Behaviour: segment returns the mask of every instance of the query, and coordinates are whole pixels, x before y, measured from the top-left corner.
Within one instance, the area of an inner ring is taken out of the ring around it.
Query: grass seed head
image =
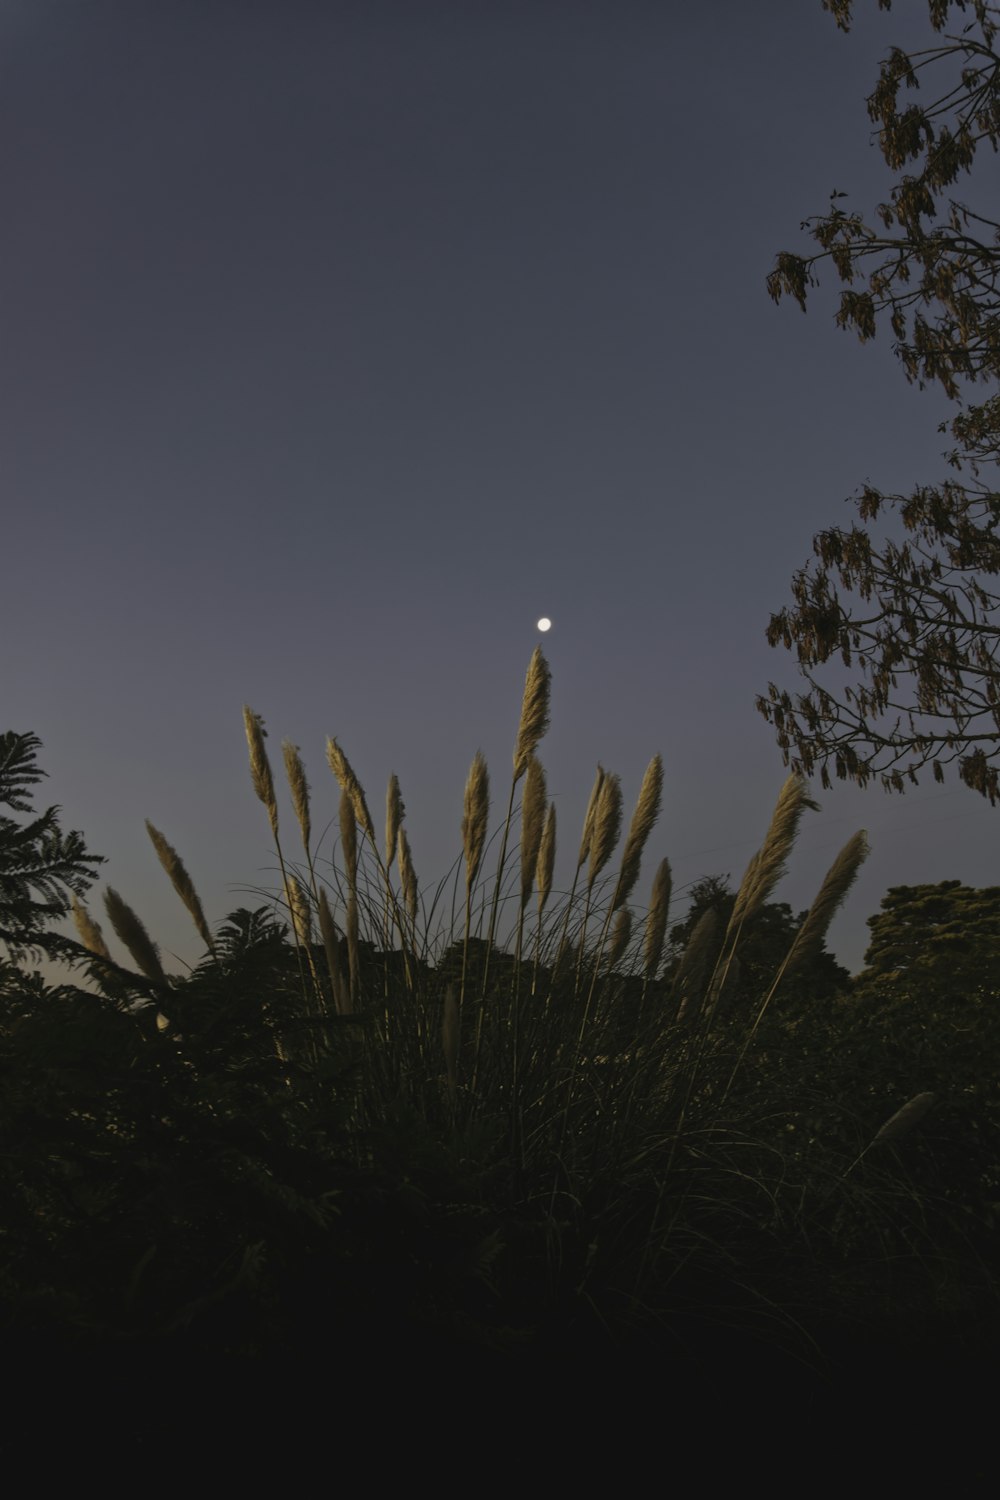
[[[670,866],[667,859],[663,859],[658,867],[654,878],[644,937],[643,956],[644,974],[647,982],[653,978],[661,960],[666,931],[671,894],[672,882]]]
[[[642,855],[646,842],[659,814],[662,794],[663,776],[662,758],[658,754],[653,757],[645,773],[623,853],[620,875],[615,900],[615,909],[624,904],[630,895],[638,879]]]
[[[885,1122],[873,1138],[871,1145],[878,1143],[887,1144],[899,1139],[910,1131],[935,1103],[937,1097],[932,1091],[919,1094],[906,1103]]]
[[[291,875],[286,886],[286,894],[292,926],[298,943],[305,948],[310,948],[312,941],[312,913],[308,897],[300,879]]]
[[[405,828],[400,827],[398,837],[398,852],[400,876],[404,904],[412,923],[416,923],[418,904],[418,883],[413,864],[409,841]]]
[[[461,829],[466,866],[467,890],[471,890],[479,870],[486,842],[489,811],[489,779],[487,765],[481,751],[476,751],[466,783],[464,798],[464,810]]]
[[[358,868],[357,824],[354,801],[349,790],[345,787],[341,792],[339,807],[339,817],[342,857],[351,893],[356,893]]]
[[[300,754],[299,748],[286,739],[282,746],[286,774],[290,789],[295,813],[301,832],[304,847],[308,855],[311,834],[311,826],[309,788]]]
[[[621,959],[627,949],[632,929],[632,913],[628,907],[621,907],[618,911],[608,947],[607,954],[607,966],[610,971]]]
[[[73,919],[81,942],[87,950],[111,962],[111,956],[99,924],[93,919],[74,893],[71,897],[71,907]]]
[[[839,853],[823,881],[820,889],[795,939],[781,976],[785,979],[807,961],[820,952],[833,917],[846,896],[870,850],[866,831],[856,832]]]
[[[597,810],[606,774],[602,766],[598,764],[595,780],[586,810],[583,830],[577,865],[578,870],[589,859]]]
[[[733,933],[754,915],[766,901],[782,876],[797,833],[801,816],[807,807],[818,811],[818,804],[808,797],[806,780],[794,771],[786,780],[781,790],[766,837],[760,849],[751,860],[737,893],[729,925],[729,932]]]
[[[620,777],[614,774],[605,774],[601,787],[595,814],[590,849],[590,862],[588,874],[588,888],[592,888],[597,877],[610,859],[620,835],[622,812],[622,798]]]
[[[267,810],[273,835],[277,840],[278,830],[278,814],[271,768],[264,745],[266,734],[263,718],[244,705],[243,711],[245,728],[249,751],[251,773],[254,791]]]
[[[171,881],[176,892],[191,915],[198,932],[210,952],[215,952],[214,941],[209,929],[200,900],[184,865],[176,851],[147,818],[145,826],[162,865]]]
[[[334,738],[330,737],[327,741],[327,751],[328,761],[342,791],[347,793],[352,801],[356,820],[377,851],[374,828],[361,785],[343,751]]]
[[[556,810],[553,802],[548,808],[536,866],[536,882],[539,913],[541,913],[551,892],[553,879],[556,848]]]
[[[385,862],[387,871],[392,867],[396,854],[399,829],[405,813],[405,807],[401,795],[398,777],[393,773],[389,779],[386,797],[386,819]]]
[[[544,831],[547,803],[547,795],[544,771],[536,756],[529,757],[522,801],[521,866],[521,905],[523,909],[529,901],[537,870],[538,857]]]
[[[513,757],[515,783],[526,772],[529,760],[549,726],[549,711],[551,671],[540,647],[536,647],[530,660],[526,680],[519,726]]]
[[[166,977],[161,964],[158,952],[141,920],[113,888],[108,887],[103,896],[108,916],[117,935],[129,952],[140,971],[155,982],[166,983]]]

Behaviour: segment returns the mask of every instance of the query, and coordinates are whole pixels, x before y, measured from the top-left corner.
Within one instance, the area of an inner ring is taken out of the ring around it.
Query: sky
[[[137,910],[174,973],[202,957],[199,938],[163,873],[143,825],[148,817],[180,852],[212,923],[278,890],[272,834],[250,783],[242,705],[263,715],[276,774],[285,736],[302,748],[319,831],[336,818],[337,792],[324,746],[335,735],[379,810],[389,773],[399,774],[417,877],[432,891],[459,855],[463,785],[476,750],[486,755],[501,821],[527,662],[540,640],[553,672],[551,729],[540,747],[561,835],[556,884],[567,885],[597,761],[621,776],[628,812],[651,755],[663,754],[666,792],[635,897],[641,908],[658,859],[671,859],[680,921],[686,886],[703,875],[740,876],[765,831],[786,769],[754,699],[771,681],[797,688],[794,660],[764,637],[819,529],[851,521],[849,498],[865,481],[894,492],[944,477],[943,397],[908,386],[885,337],[867,346],[834,327],[832,283],[803,314],[769,300],[764,282],[778,250],[804,247],[800,224],[838,189],[868,212],[889,190],[863,105],[887,46],[923,37],[922,5],[885,15],[864,0],[846,37],[815,0],[662,5],[651,0],[171,0],[0,0],[0,181],[5,209],[0,279],[0,432],[4,563],[0,639],[5,728],[39,734],[47,778],[36,795],[108,861],[88,901],[121,961],[99,894],[110,883]],[[873,851],[830,933],[830,947],[852,971],[861,967],[869,918],[889,886],[950,879],[1000,885],[999,813],[953,778],[891,797],[877,787],[820,789],[776,898],[803,910],[847,837],[866,827]],[[281,835],[294,853],[297,830],[285,795]]]

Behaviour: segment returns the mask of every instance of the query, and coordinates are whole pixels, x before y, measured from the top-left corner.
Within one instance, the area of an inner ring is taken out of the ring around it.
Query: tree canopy
[[[883,898],[880,911],[867,920],[872,936],[865,957],[866,969],[857,981],[858,992],[878,986],[885,980],[903,982],[909,989],[990,992],[1000,989],[1000,887],[971,888],[954,879],[934,885],[891,887]]]
[[[842,285],[836,322],[868,342],[887,326],[908,381],[939,385],[956,404],[948,460],[957,476],[903,496],[864,486],[854,498],[858,517],[849,527],[829,527],[813,540],[814,557],[792,579],[792,603],[771,616],[766,638],[794,653],[808,689],[795,695],[772,683],[757,707],[774,726],[787,762],[829,785],[831,766],[837,777],[902,790],[929,766],[938,781],[955,761],[962,781],[996,803],[1000,794],[1000,495],[990,480],[1000,457],[1000,395],[974,405],[968,398],[976,383],[994,384],[1000,372],[1000,222],[957,197],[972,181],[983,145],[1000,149],[1000,9],[981,0],[929,0],[930,44],[918,50],[889,49],[867,107],[883,157],[896,178],[888,198],[869,215],[847,208],[836,190],[827,212],[804,223],[816,248],[805,254],[782,251],[767,282],[776,302],[789,295],[803,308],[822,274],[831,270]],[[844,31],[854,10],[850,0],[823,0]],[[898,538],[881,541],[873,523],[894,517],[901,524]],[[838,686],[836,663],[859,675],[854,685]]]
[[[88,854],[80,831],[63,832],[59,825],[59,808],[55,805],[23,825],[4,815],[0,815],[0,937],[15,962],[29,952],[43,951],[51,956],[77,950],[77,945],[45,930],[47,924],[69,914],[72,894],[82,895],[97,877],[97,867],[104,857]],[[0,733],[0,805],[21,812],[32,812],[30,791],[47,773],[37,765],[37,753],[42,743],[34,733]]]

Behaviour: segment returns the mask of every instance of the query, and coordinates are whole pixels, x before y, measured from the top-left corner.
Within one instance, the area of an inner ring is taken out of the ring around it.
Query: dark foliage
[[[808,691],[795,695],[772,683],[757,705],[774,727],[787,761],[829,784],[830,774],[901,791],[926,767],[941,781],[946,765],[957,761],[960,779],[995,803],[1000,793],[999,539],[1000,501],[989,473],[1000,458],[1000,399],[992,394],[981,404],[961,406],[949,427],[956,444],[948,458],[961,477],[892,496],[866,485],[856,500],[859,522],[822,531],[813,541],[814,558],[792,580],[793,603],[770,618],[768,641],[794,652]],[[836,321],[866,341],[887,321],[908,380],[938,384],[958,403],[976,381],[992,385],[1000,372],[1000,228],[988,197],[984,215],[954,196],[979,165],[981,148],[1000,146],[1000,57],[996,50],[998,9],[979,0],[930,0],[930,45],[911,54],[892,48],[867,105],[885,162],[896,177],[887,200],[875,209],[876,222],[843,206],[844,193],[833,192],[829,211],[805,224],[818,248],[810,254],[782,252],[767,284],[774,299],[790,295],[804,308],[821,271],[831,267],[843,286]],[[853,8],[848,0],[827,1],[845,30]],[[875,525],[896,516],[898,537],[880,540]],[[854,685],[840,686],[839,664],[858,677]]]

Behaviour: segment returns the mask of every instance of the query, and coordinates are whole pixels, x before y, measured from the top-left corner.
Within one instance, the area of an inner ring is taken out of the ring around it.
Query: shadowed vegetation
[[[548,721],[549,669],[538,651],[529,666],[503,821],[490,836],[490,775],[475,756],[455,825],[462,851],[452,925],[446,887],[419,890],[398,781],[390,780],[381,837],[360,780],[337,742],[326,745],[341,814],[334,848],[313,844],[309,784],[296,746],[283,751],[300,853],[286,843],[262,719],[245,710],[252,780],[278,848],[283,887],[271,904],[236,911],[210,933],[192,879],[164,834],[147,825],[156,852],[205,945],[205,957],[188,976],[168,976],[141,919],[109,888],[106,914],[131,963],[118,963],[82,899],[96,864],[45,820],[0,826],[5,899],[16,914],[12,960],[72,903],[46,885],[38,902],[18,871],[44,867],[69,885],[79,938],[54,944],[95,986],[49,985],[17,960],[0,970],[3,1138],[25,1146],[0,1158],[0,1285],[7,1336],[18,1346],[239,1359],[322,1355],[334,1343],[346,1360],[413,1357],[445,1347],[517,1367],[649,1349],[689,1372],[776,1355],[822,1379],[861,1334],[905,1350],[975,1342],[997,1318],[986,1254],[995,1184],[955,1135],[996,1104],[970,1087],[967,1064],[943,1047],[935,1055],[865,981],[855,991],[824,947],[826,929],[868,850],[863,835],[849,840],[807,913],[770,901],[811,803],[800,777],[785,782],[763,841],[735,892],[721,879],[697,884],[685,919],[671,922],[670,864],[651,849],[664,790],[663,763],[654,755],[626,825],[619,778],[599,767],[565,891],[553,887],[557,830],[537,752]],[[20,810],[37,771],[33,736],[5,737],[6,764],[19,767]],[[982,1036],[994,1025],[993,995],[976,1012]],[[645,873],[648,907],[633,904]]]

